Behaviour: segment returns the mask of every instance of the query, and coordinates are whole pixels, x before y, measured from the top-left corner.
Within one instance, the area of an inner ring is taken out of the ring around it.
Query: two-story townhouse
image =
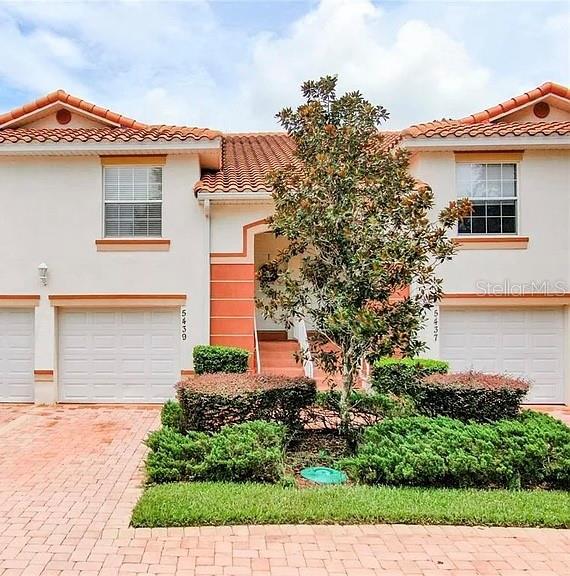
[[[0,116],[0,194],[3,204],[0,238],[0,400],[24,402],[157,402],[172,395],[174,382],[192,368],[191,349],[200,342],[248,347],[258,368],[265,368],[263,340],[281,338],[284,328],[262,318],[255,311],[255,269],[280,247],[264,222],[272,210],[271,192],[263,179],[268,170],[288,163],[294,148],[286,134],[226,134],[206,129],[142,124],[59,91]],[[454,369],[478,369],[523,374],[534,382],[528,401],[559,404],[570,400],[569,320],[570,316],[570,90],[550,82],[519,97],[460,120],[429,123],[386,134],[386,147],[404,146],[411,151],[411,172],[434,189],[438,207],[461,195],[473,198],[474,214],[453,233],[460,252],[443,269],[445,295],[424,333],[429,355],[450,360]]]

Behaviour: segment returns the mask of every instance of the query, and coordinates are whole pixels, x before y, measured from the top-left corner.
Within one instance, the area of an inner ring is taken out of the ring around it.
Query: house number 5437
[[[181,338],[184,342],[187,338],[187,313],[186,309],[182,309],[181,312]]]

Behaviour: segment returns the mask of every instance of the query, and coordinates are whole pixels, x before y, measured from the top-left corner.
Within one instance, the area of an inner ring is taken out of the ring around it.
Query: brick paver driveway
[[[570,574],[570,531],[553,530],[407,526],[317,527],[306,526],[163,529],[129,529],[129,516],[140,490],[140,463],[145,451],[140,441],[158,422],[158,409],[135,407],[57,407],[49,408],[0,406],[0,575],[82,576],[136,574],[177,574],[181,576],[249,575],[300,576],[446,575],[559,576]]]

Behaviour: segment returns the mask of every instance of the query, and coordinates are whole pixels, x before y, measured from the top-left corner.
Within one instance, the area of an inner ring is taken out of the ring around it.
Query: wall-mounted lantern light
[[[43,286],[47,286],[47,281],[48,267],[46,263],[42,261],[42,263],[38,265],[38,271],[40,280]]]

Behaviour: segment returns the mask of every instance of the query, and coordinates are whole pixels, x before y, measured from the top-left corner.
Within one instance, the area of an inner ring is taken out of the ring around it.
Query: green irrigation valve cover
[[[302,477],[310,481],[320,484],[341,484],[347,482],[347,477],[345,473],[341,471],[326,467],[310,467],[302,470],[300,473]]]

